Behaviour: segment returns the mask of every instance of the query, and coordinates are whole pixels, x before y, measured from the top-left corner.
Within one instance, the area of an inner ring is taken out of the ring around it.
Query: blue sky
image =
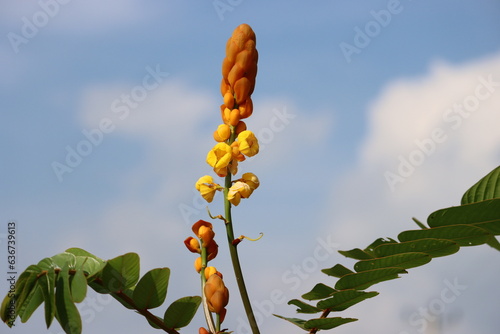
[[[1,172],[0,185],[1,236],[5,237],[7,221],[18,222],[18,270],[76,245],[106,259],[131,251],[141,254],[143,273],[152,268],[167,266],[173,270],[167,302],[182,296],[197,294],[198,280],[192,268],[193,257],[181,243],[191,232],[190,225],[198,219],[208,219],[205,207],[193,190],[196,179],[211,172],[204,157],[213,144],[211,134],[219,123],[221,64],[227,39],[238,24],[249,23],[256,33],[259,62],[253,114],[246,124],[260,137],[263,152],[240,165],[241,172],[252,171],[261,178],[261,187],[234,210],[236,234],[265,235],[259,242],[242,244],[241,255],[255,309],[262,315],[262,332],[290,332],[293,326],[268,315],[272,312],[295,317],[295,307],[285,305],[287,300],[298,297],[320,281],[328,284],[328,277],[316,272],[337,263],[352,264],[334,251],[366,246],[378,237],[396,237],[399,231],[415,228],[411,216],[424,220],[434,210],[457,204],[466,189],[500,163],[500,135],[498,131],[500,100],[500,4],[496,1],[336,1],[313,3],[301,1],[122,1],[118,2],[43,0],[29,3],[1,0],[0,21]],[[337,333],[372,331],[398,334],[430,332],[441,323],[443,333],[494,333],[500,324],[493,311],[499,308],[499,294],[491,291],[500,272],[494,264],[498,253],[485,246],[461,250],[459,254],[413,270],[400,280],[373,287],[382,294],[345,312],[361,321],[338,328]],[[93,295],[94,303],[81,304],[85,333],[119,330],[153,332],[146,323],[111,300]],[[220,253],[216,264],[232,290],[227,326],[244,334],[241,307],[226,256]],[[11,333],[32,333],[45,327],[40,310],[27,324],[19,324]],[[452,302],[443,304],[440,295],[453,281],[463,288]],[[435,317],[422,321],[419,308],[433,308]],[[71,172],[55,173],[53,163],[67,165]],[[79,158],[67,158],[71,150],[84,152]],[[216,198],[210,208],[213,214],[221,210]],[[62,331],[55,325],[46,332],[56,334]],[[221,253],[226,251],[220,228]],[[201,323],[201,319],[189,328],[192,333]],[[0,281],[0,289],[5,292],[6,281]],[[113,328],[108,319],[121,322]],[[215,8],[223,2],[225,11]]]

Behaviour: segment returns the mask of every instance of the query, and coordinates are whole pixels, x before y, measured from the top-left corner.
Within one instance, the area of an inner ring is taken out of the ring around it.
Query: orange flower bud
[[[244,123],[246,122],[240,121],[235,128],[235,132],[237,135],[243,131],[245,131],[247,128],[246,124]],[[241,109],[240,111],[240,119],[241,117]]]
[[[244,155],[240,152],[239,147],[239,143],[236,141],[231,144],[232,151],[233,157],[233,158],[240,162],[245,160],[246,159]]]
[[[239,105],[240,117],[240,119],[243,119],[248,117],[251,116],[251,115],[253,111],[253,103],[250,97],[248,97],[244,103]]]
[[[231,110],[229,118],[229,125],[236,126],[240,120],[240,113],[238,109],[235,109]]]
[[[215,235],[214,231],[210,228],[205,226],[201,226],[198,232],[199,233],[198,235],[199,237],[202,241],[202,246],[204,247],[208,247],[208,245],[212,242]]]
[[[240,65],[241,67],[245,69],[250,67],[254,61],[253,57],[253,53],[252,50],[241,50],[236,56],[235,63]]]
[[[212,224],[203,220],[199,220],[199,221],[194,224],[193,223],[192,230],[196,236],[202,240],[202,246],[205,247],[212,241],[215,234],[212,229],[213,228]]]
[[[220,124],[215,132],[214,130],[213,136],[215,140],[219,142],[223,142],[230,138],[231,133],[231,129],[230,129],[229,125],[225,124],[221,124],[221,126]]]
[[[185,239],[184,243],[188,249],[189,250],[194,253],[201,253],[199,241],[192,237],[187,237],[189,238]]]
[[[216,257],[218,253],[218,244],[214,241],[216,240],[212,240],[207,246],[207,261],[209,261]]]
[[[237,62],[231,69],[231,70],[228,75],[227,80],[230,86],[234,87],[235,82],[243,76],[245,72],[245,69],[239,65]]]
[[[208,280],[210,276],[217,273],[217,269],[215,267],[211,266],[210,266],[206,268],[204,272],[206,280]]]
[[[211,334],[209,331],[202,327],[200,327],[199,330],[199,334]]]
[[[232,61],[228,58],[226,56],[223,60],[222,65],[222,73],[223,77],[227,77],[230,71],[234,64],[234,61]]]
[[[204,290],[205,295],[207,299],[208,306],[210,311],[220,314],[225,307],[228,303],[229,299],[229,292],[227,288],[226,288],[222,279],[219,275],[215,274],[210,276],[206,283]]]
[[[251,86],[250,80],[246,77],[242,77],[236,81],[234,85],[234,89],[236,101],[239,104],[243,104],[249,96],[249,94]]]
[[[234,105],[234,96],[230,92],[226,92],[224,95],[224,104],[227,108],[232,109],[233,109]]]
[[[224,94],[231,91],[229,84],[226,79],[226,76],[222,79],[220,87],[222,96],[226,95]]]
[[[202,266],[202,261],[201,257],[197,257],[194,262],[194,267],[197,272],[200,273]]]

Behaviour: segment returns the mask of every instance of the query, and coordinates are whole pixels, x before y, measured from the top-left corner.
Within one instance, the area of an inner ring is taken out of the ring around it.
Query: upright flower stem
[[[230,253],[235,276],[238,286],[244,307],[253,334],[260,334],[260,332],[252,308],[247,291],[240,263],[236,244],[232,244],[235,239],[233,229],[231,213],[231,204],[227,198],[228,192],[231,185],[231,174],[229,173],[225,176],[224,199],[224,204],[226,224],[226,229]]]

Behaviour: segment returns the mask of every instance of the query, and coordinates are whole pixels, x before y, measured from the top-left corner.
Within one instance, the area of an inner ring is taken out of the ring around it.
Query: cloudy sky
[[[236,234],[255,237],[263,231],[264,239],[239,245],[248,287],[263,334],[295,332],[295,327],[270,315],[274,313],[295,318],[295,308],[285,303],[307,292],[318,282],[332,285],[336,282],[318,271],[339,263],[353,265],[335,251],[366,246],[379,237],[396,237],[402,230],[416,228],[412,216],[424,221],[434,210],[459,204],[462,193],[500,162],[500,2],[493,0],[467,1],[334,1],[315,3],[300,1],[113,1],[45,0],[26,2],[0,0],[0,98],[1,114],[0,243],[4,245],[9,220],[17,223],[17,270],[72,247],[81,247],[107,260],[130,251],[141,255],[142,274],[153,268],[168,266],[172,271],[167,303],[183,296],[198,294],[198,278],[191,266],[195,256],[183,247],[183,240],[191,234],[190,225],[199,219],[208,219],[205,206],[193,189],[199,176],[212,173],[204,158],[213,144],[212,133],[219,123],[221,65],[227,40],[237,25],[248,22],[256,32],[259,63],[253,114],[246,124],[261,139],[261,154],[240,164],[240,172],[252,171],[262,180],[259,190],[233,210]],[[497,333],[500,326],[498,282],[500,254],[486,246],[463,249],[452,257],[437,259],[395,281],[372,287],[382,294],[341,314],[361,320],[338,328],[337,333]],[[80,306],[86,334],[118,331],[155,333],[143,319],[106,297],[92,294]],[[221,223],[215,222],[221,252],[214,263],[223,274],[232,294],[225,326],[240,333],[248,333],[228,259]],[[10,333],[41,333],[45,326],[41,308],[27,324],[18,324]],[[5,246],[1,246],[1,273],[7,273]],[[209,208],[213,214],[221,213],[220,195]],[[185,332],[195,332],[202,322],[199,317]],[[56,323],[46,333],[62,333]],[[0,290],[6,292],[6,279],[0,280]]]

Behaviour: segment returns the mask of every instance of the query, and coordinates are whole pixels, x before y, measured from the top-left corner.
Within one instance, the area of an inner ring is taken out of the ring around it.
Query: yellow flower
[[[242,176],[241,180],[247,184],[248,184],[252,191],[258,188],[260,184],[260,182],[258,178],[255,174],[251,173],[244,173]]]
[[[252,132],[248,130],[244,130],[246,131],[242,131],[238,136],[237,139],[239,143],[239,148],[240,152],[249,157],[251,157],[255,155],[259,152],[259,146],[258,141],[253,132]]]
[[[236,206],[240,203],[242,197],[243,198],[247,198],[251,195],[252,191],[249,185],[243,182],[239,181],[236,181],[231,187],[228,192],[228,199],[232,204]]]
[[[221,169],[227,167],[231,161],[232,157],[232,147],[222,141],[221,143],[216,144],[208,154],[206,159],[207,163],[215,169]]]
[[[208,202],[211,203],[214,197],[215,191],[220,190],[220,185],[217,184],[213,182],[213,178],[209,175],[205,175],[199,179],[198,180],[195,185],[196,189],[200,192],[201,196]]]

